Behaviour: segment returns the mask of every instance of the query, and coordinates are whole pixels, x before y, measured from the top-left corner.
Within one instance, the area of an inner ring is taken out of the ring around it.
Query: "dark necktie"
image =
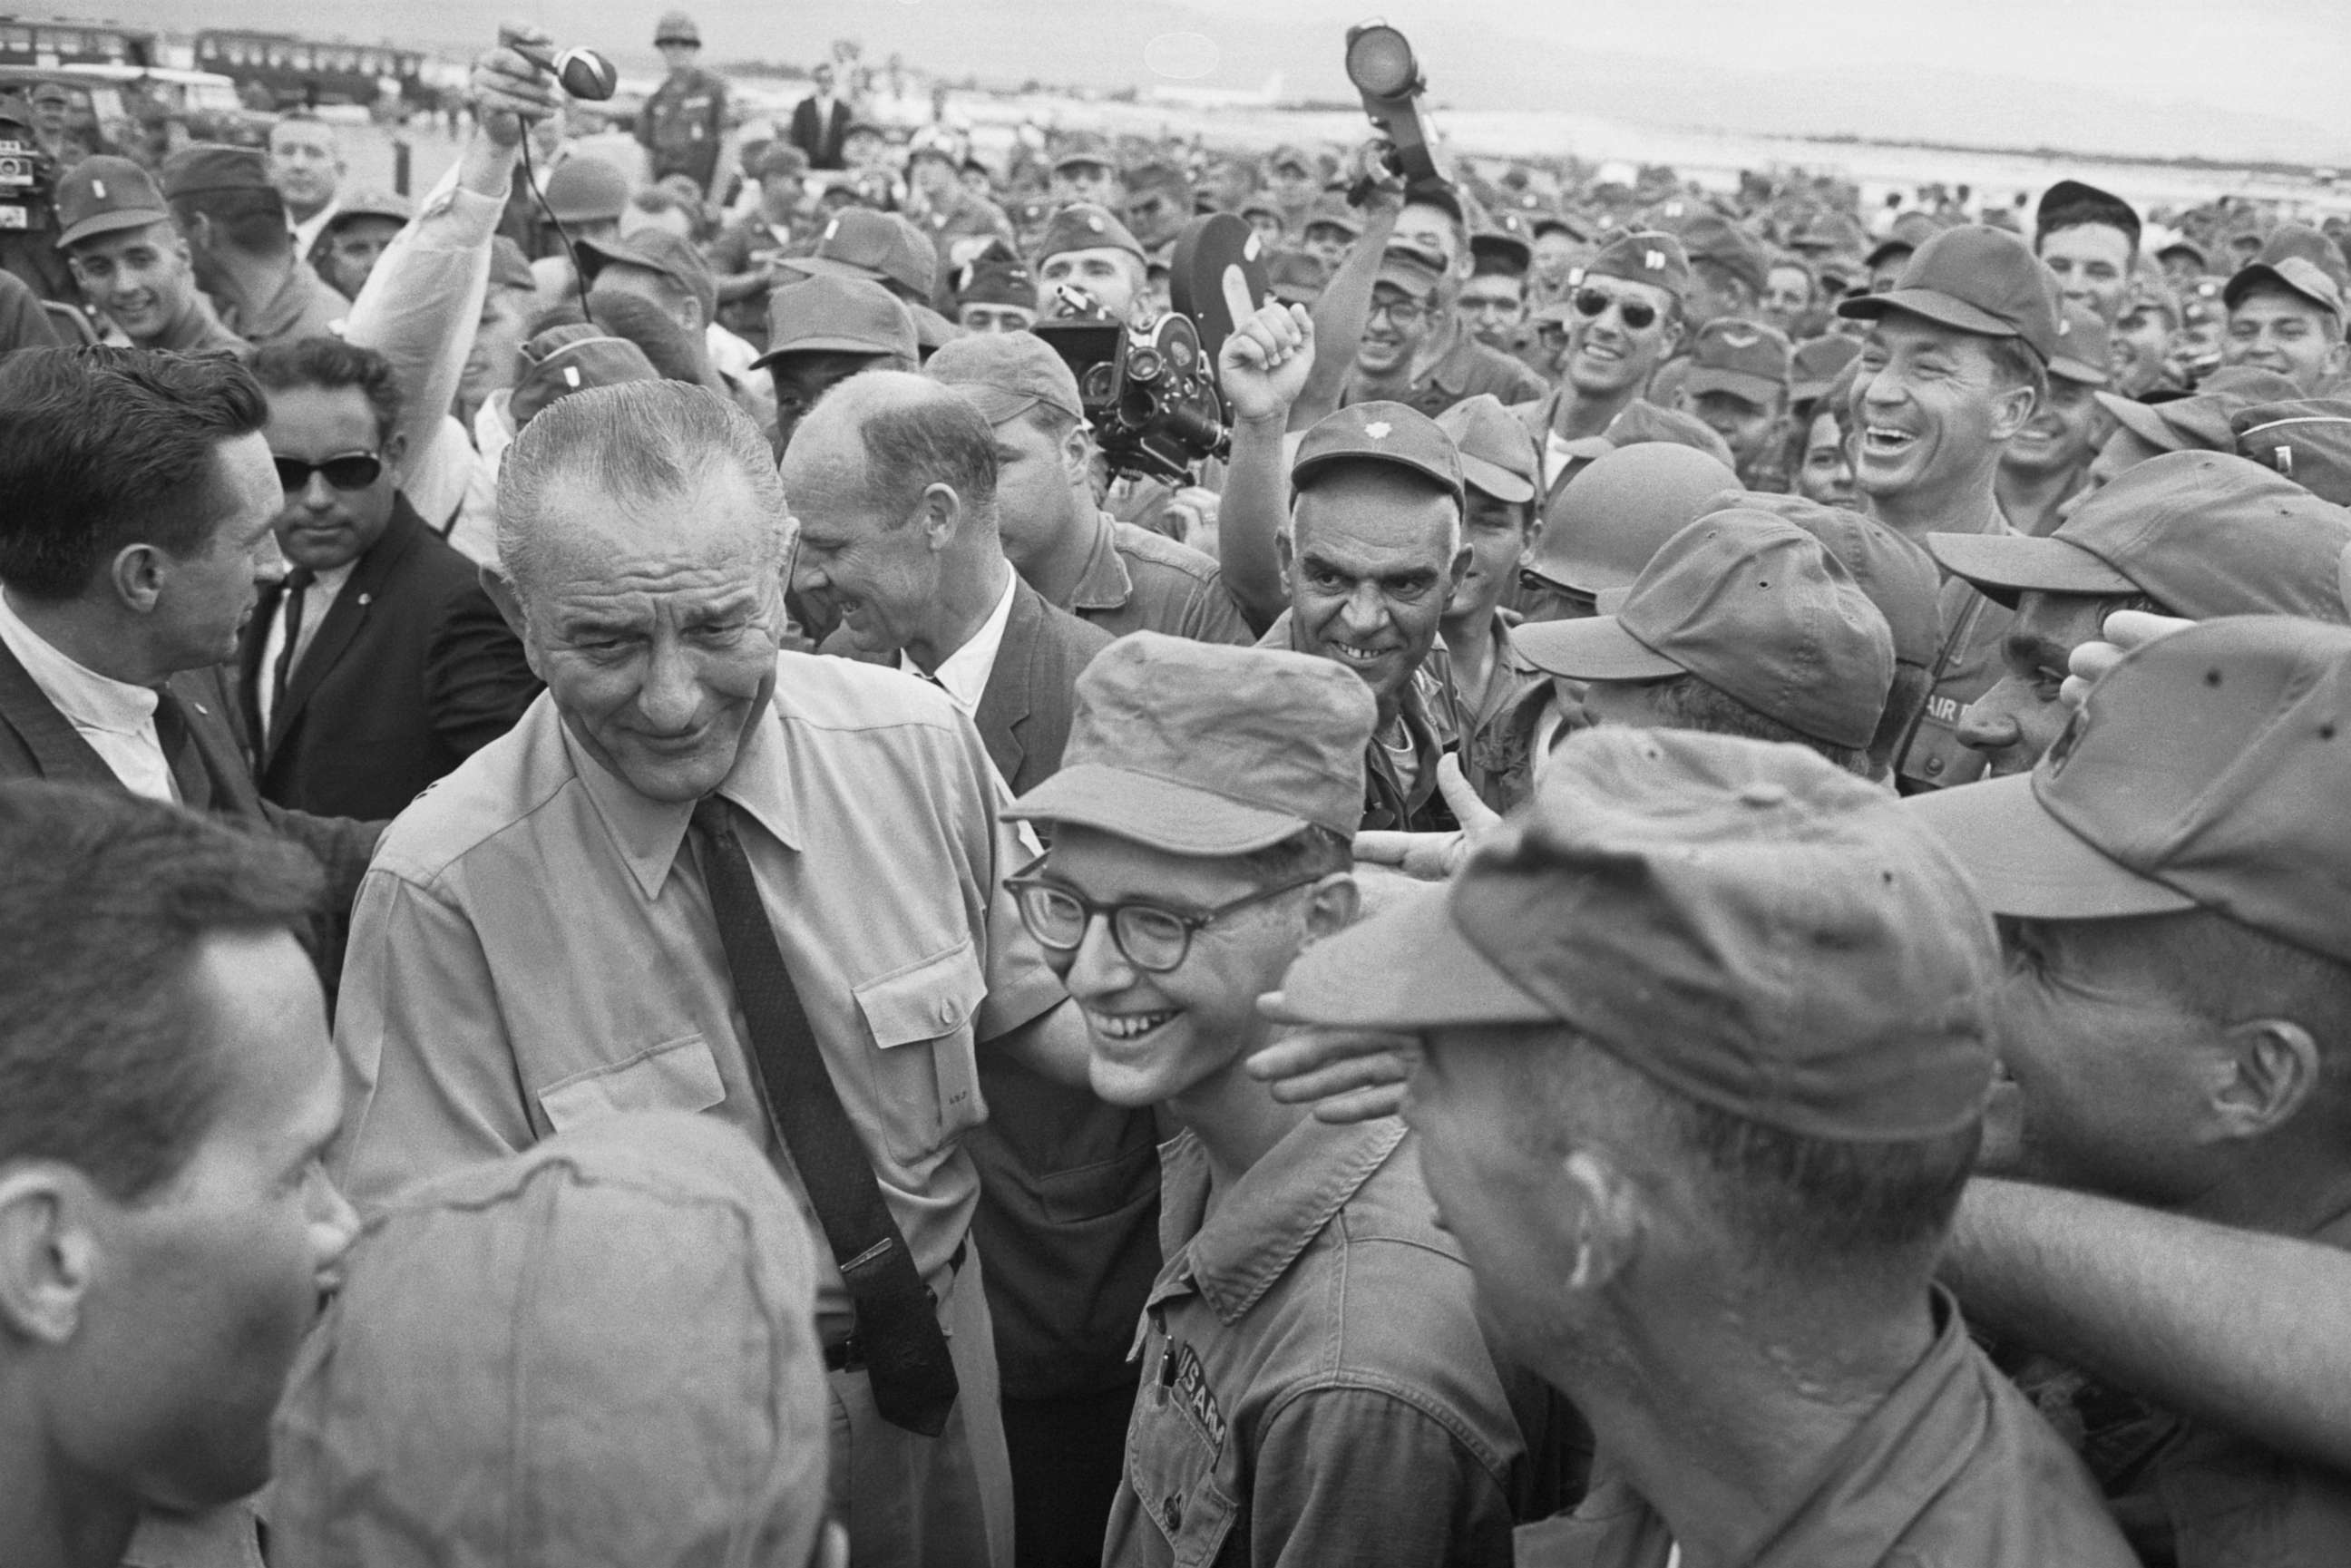
[[[211,778],[191,735],[187,718],[179,698],[164,685],[155,688],[158,700],[154,716],[158,742],[179,790],[181,804],[193,810],[208,810],[212,800]]]
[[[932,1294],[915,1268],[906,1243],[884,1200],[869,1156],[838,1095],[761,901],[727,801],[713,794],[697,802],[692,816],[703,872],[773,1125],[794,1162],[855,1305],[856,1328],[878,1410],[890,1423],[931,1437],[944,1430],[959,1386]]]
[[[272,672],[270,727],[274,727],[284,707],[290,675],[296,663],[302,624],[307,590],[315,580],[315,573],[307,567],[295,567],[286,579],[284,601],[285,631],[283,646]]]

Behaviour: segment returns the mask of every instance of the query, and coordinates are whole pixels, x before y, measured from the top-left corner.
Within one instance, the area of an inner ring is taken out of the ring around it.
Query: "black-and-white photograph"
[[[2351,22],[2340,0],[919,0],[669,1],[104,0],[106,15],[0,15],[0,1568],[2346,1568],[2351,1550]]]

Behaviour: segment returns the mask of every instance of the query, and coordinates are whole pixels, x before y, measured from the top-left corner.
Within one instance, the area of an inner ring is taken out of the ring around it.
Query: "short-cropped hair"
[[[269,414],[261,387],[244,366],[229,360],[132,348],[25,350],[0,360],[0,582],[32,599],[59,601],[80,594],[104,562],[131,544],[150,543],[179,558],[202,553],[218,523],[216,449],[225,442],[262,431]]]
[[[860,412],[857,427],[866,465],[865,482],[892,517],[911,517],[929,486],[943,485],[953,490],[972,516],[993,518],[999,471],[992,426],[959,394],[944,387],[931,387],[920,396],[876,402]],[[858,387],[855,377],[840,384],[828,397],[846,387],[861,400],[871,387]]]
[[[497,547],[503,569],[518,588],[532,580],[547,529],[561,523],[541,516],[549,485],[567,481],[604,498],[627,504],[671,497],[701,485],[715,465],[732,465],[750,486],[771,528],[775,559],[780,563],[784,550],[785,497],[768,444],[756,425],[733,402],[704,388],[664,379],[585,389],[559,399],[534,416],[517,437],[501,465],[497,499]]]
[[[312,914],[324,881],[316,861],[290,843],[120,791],[19,780],[0,786],[0,1162],[46,1160],[73,1166],[120,1201],[140,1200],[177,1174],[213,1122],[222,1084],[219,1061],[196,1023],[187,981],[200,946],[212,936],[298,929]]]
[[[399,422],[402,405],[400,390],[391,361],[375,350],[323,334],[268,345],[253,353],[247,363],[256,380],[270,392],[308,388],[330,391],[355,389],[362,393],[374,414],[379,443],[389,439]]]

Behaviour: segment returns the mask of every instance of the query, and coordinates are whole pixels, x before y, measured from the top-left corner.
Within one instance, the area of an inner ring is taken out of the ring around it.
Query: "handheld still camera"
[[[1348,29],[1344,59],[1347,75],[1357,89],[1366,115],[1390,145],[1386,156],[1391,172],[1411,184],[1448,180],[1429,125],[1419,105],[1427,87],[1412,47],[1400,30],[1376,18]]]
[[[1260,303],[1270,296],[1261,243],[1245,223],[1228,214],[1192,219],[1177,241],[1170,272],[1171,311],[1144,325],[1130,325],[1107,318],[1082,290],[1063,287],[1061,301],[1071,314],[1036,322],[1030,329],[1059,351],[1077,380],[1082,411],[1113,473],[1186,483],[1196,464],[1229,451],[1225,403],[1217,382],[1217,354],[1234,327],[1223,297],[1227,269],[1238,268],[1249,298]]]
[[[56,168],[28,126],[18,122],[12,114],[0,113],[0,234],[34,233],[50,228]]]

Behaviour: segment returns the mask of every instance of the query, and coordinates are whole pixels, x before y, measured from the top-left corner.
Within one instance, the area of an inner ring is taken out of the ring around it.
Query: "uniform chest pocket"
[[[654,1110],[705,1111],[724,1102],[726,1091],[715,1057],[701,1033],[653,1045],[622,1061],[579,1072],[539,1090],[537,1098],[549,1123],[557,1133],[612,1114]]]
[[[874,1050],[859,1053],[870,1092],[869,1103],[891,1154],[902,1162],[922,1160],[984,1116],[976,1071],[976,1018],[986,993],[986,981],[972,943],[967,939],[950,948],[852,988]]]
[[[1146,1378],[1132,1417],[1128,1456],[1129,1481],[1141,1510],[1166,1542],[1176,1568],[1210,1568],[1218,1562],[1239,1512],[1231,1491],[1218,1476],[1219,1461],[1230,1437],[1222,1431],[1221,1416],[1211,1416],[1215,1429],[1204,1423],[1197,1395]]]

